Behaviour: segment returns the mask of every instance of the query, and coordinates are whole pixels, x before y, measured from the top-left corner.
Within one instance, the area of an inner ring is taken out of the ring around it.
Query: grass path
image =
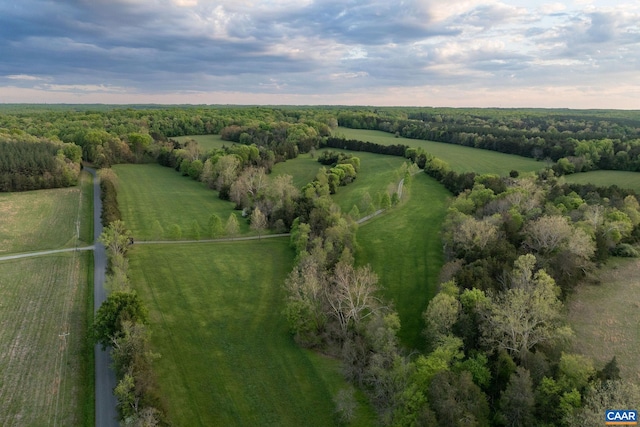
[[[379,276],[385,297],[393,302],[401,321],[400,339],[408,348],[423,349],[424,345],[421,334],[423,328],[422,313],[431,297],[436,294],[438,276],[443,261],[440,228],[446,212],[446,201],[450,194],[436,181],[422,173],[413,176],[409,190],[409,198],[399,206],[390,210],[374,220],[360,226],[357,236],[358,246],[356,261],[360,264],[370,263]]]

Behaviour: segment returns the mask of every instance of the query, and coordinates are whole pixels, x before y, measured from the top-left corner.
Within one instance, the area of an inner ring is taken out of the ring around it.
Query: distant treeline
[[[446,109],[409,109],[405,110],[358,111],[342,112],[336,117],[340,126],[358,129],[380,130],[407,138],[429,140],[467,146],[540,159],[549,159],[559,164],[554,168],[557,173],[565,174],[600,169],[640,171],[640,114],[633,112],[622,113],[533,110],[468,110]]]

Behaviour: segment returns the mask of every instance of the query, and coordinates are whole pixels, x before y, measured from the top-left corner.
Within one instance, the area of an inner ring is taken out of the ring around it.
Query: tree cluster
[[[73,186],[77,183],[80,172],[81,151],[79,147],[71,143],[65,144],[32,137],[19,131],[9,134],[3,133],[0,129],[0,191],[6,192],[11,191],[22,191]]]
[[[149,343],[148,312],[139,296],[131,289],[128,274],[128,261],[126,257],[127,251],[132,242],[131,233],[121,220],[115,220],[105,228],[98,240],[106,247],[109,269],[106,279],[106,286],[110,291],[109,295],[96,312],[93,325],[93,335],[96,342],[101,344],[103,349],[110,347],[117,383],[114,393],[118,401],[119,413],[123,424],[138,426],[156,426],[164,423],[164,417],[152,367],[153,360],[160,356],[151,352]]]

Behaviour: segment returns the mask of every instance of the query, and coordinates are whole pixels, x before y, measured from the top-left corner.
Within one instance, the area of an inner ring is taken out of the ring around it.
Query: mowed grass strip
[[[235,212],[239,219],[241,234],[248,232],[249,226],[238,211],[234,211],[234,203],[218,199],[218,193],[208,188],[203,184],[181,175],[173,169],[154,164],[129,165],[116,165],[112,168],[118,176],[118,200],[123,219],[134,235],[135,239],[148,240],[163,240],[174,239],[169,230],[176,224],[180,227],[182,239],[192,239],[197,238],[194,228],[194,222],[198,224],[201,239],[208,238],[208,222],[211,214],[217,214],[223,222],[223,226],[231,213]],[[156,221],[160,224],[160,230],[156,226]]]
[[[91,202],[92,192],[90,175],[83,171],[81,184],[75,187],[14,193],[0,193],[0,254],[23,252],[71,247],[77,243],[87,244],[91,239],[90,233],[91,227],[84,219]],[[77,239],[76,220],[82,218],[80,233],[81,243]]]
[[[597,171],[593,171],[563,176],[567,183],[584,184],[592,184],[596,186],[605,187],[616,185],[621,188],[634,190],[635,192],[640,194],[640,172],[620,171],[611,171],[599,170]]]
[[[423,350],[425,345],[422,333],[424,326],[422,315],[429,301],[437,293],[438,277],[443,261],[440,231],[446,212],[446,204],[450,194],[434,179],[420,173],[412,177],[406,200],[383,215],[360,226],[357,233],[358,250],[356,256],[357,263],[361,265],[369,263],[379,277],[379,284],[386,300],[392,301],[401,321],[401,328],[399,336],[403,344],[412,349]]]
[[[277,240],[193,245],[159,245],[134,247],[130,254],[132,282],[150,310],[153,351],[161,354],[154,367],[172,425],[197,426],[236,426],[262,425],[293,426],[334,425],[332,397],[344,383],[339,374],[337,364],[298,347],[289,336],[282,311],[284,300],[282,285],[293,264],[293,253],[288,244],[288,239]],[[373,421],[365,417],[362,426]]]
[[[335,136],[387,145],[401,144],[411,147],[419,147],[445,161],[457,172],[475,172],[480,174],[491,173],[506,175],[512,170],[516,170],[520,172],[528,172],[541,170],[545,167],[544,163],[529,158],[469,147],[432,141],[403,138],[397,138],[392,134],[381,131],[352,129],[340,127],[333,132]]]
[[[601,283],[597,285],[586,284],[579,286],[571,296],[568,305],[568,322],[575,332],[574,348],[576,352],[592,357],[596,362],[596,367],[601,368],[615,355],[623,378],[636,382],[640,382],[640,327],[640,278],[637,273],[640,269],[640,259],[614,259],[609,261],[607,266],[600,273]]]
[[[87,343],[87,329],[90,306],[86,304],[90,298],[86,267],[90,253],[68,253],[59,255],[0,262],[0,359],[0,426],[36,426],[55,425],[66,426],[85,425],[93,423],[93,346]]]

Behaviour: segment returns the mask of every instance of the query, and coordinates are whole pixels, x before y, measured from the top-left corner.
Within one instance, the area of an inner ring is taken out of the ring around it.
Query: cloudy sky
[[[0,102],[255,104],[325,104],[598,108],[640,109],[640,1],[578,0],[545,3],[532,0],[255,0],[0,0]]]

